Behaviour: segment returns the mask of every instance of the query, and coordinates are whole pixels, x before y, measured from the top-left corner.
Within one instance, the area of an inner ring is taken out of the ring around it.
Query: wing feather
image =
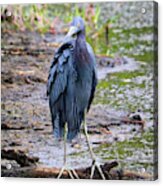
[[[53,101],[54,104],[58,99],[60,96],[64,91],[67,85],[69,69],[68,67],[69,65],[69,60],[71,53],[71,52],[69,47],[66,48],[62,46],[62,51],[61,48],[59,48],[55,55],[50,68],[48,80],[47,85],[47,94]]]

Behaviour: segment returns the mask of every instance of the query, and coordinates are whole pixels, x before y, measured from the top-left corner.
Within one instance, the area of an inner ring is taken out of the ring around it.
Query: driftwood
[[[60,171],[60,169],[56,168],[36,167],[25,167],[23,168],[19,168],[12,170],[2,170],[2,177],[22,177],[41,178],[57,178],[58,175]],[[101,167],[106,178],[106,179],[111,180],[142,180],[151,180],[152,178],[150,175],[146,174],[142,174],[134,172],[124,170],[120,170],[113,168],[115,167],[119,164],[116,162],[112,162],[110,163],[106,163],[103,165],[101,165]],[[76,169],[75,170],[75,171],[79,179],[90,179],[91,167],[86,167],[88,168]],[[67,170],[64,170],[64,171],[61,178],[68,179],[70,179],[70,176]],[[97,169],[95,169],[95,173],[94,174],[93,179],[101,179],[101,178]],[[73,170],[70,170],[75,179],[76,177]]]
[[[60,169],[56,168],[52,168],[42,167],[37,166],[37,163],[39,159],[36,157],[29,157],[25,151],[18,149],[17,150],[11,149],[2,149],[1,151],[1,155],[2,159],[14,160],[22,167],[18,168],[10,167],[12,168],[7,170],[3,167],[2,166],[1,173],[2,177],[22,177],[41,178],[57,178],[60,172]],[[111,180],[131,180],[136,179],[134,180],[141,179],[149,180],[153,178],[150,175],[146,174],[142,174],[134,172],[123,170],[116,169],[114,168],[118,166],[118,164],[115,160],[114,162],[108,162],[102,165],[100,165],[106,179]],[[90,167],[82,168],[81,169],[69,170],[70,171],[64,170],[64,171],[61,178],[68,179],[70,179],[72,177],[82,179],[90,179],[91,171],[91,165]],[[101,179],[101,177],[96,167],[93,178],[94,179]],[[70,177],[70,172],[72,176]]]

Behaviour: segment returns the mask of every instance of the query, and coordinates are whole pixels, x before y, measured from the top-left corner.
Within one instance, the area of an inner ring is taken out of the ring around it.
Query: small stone
[[[144,8],[141,9],[142,14],[145,14],[146,13],[146,9]]]
[[[72,143],[71,147],[78,149],[82,148],[80,147],[82,146],[78,143]]]
[[[8,163],[7,165],[6,163],[6,169],[10,170],[12,167],[12,165]]]

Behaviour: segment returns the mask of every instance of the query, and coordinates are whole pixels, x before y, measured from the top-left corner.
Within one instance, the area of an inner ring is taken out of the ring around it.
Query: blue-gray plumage
[[[92,102],[97,82],[96,69],[95,58],[94,53],[90,45],[86,42],[84,20],[80,17],[75,17],[72,23],[69,31],[64,40],[64,41],[55,54],[55,55],[50,68],[47,86],[47,93],[49,96],[49,104],[50,108],[53,127],[54,135],[57,138],[62,138],[64,134],[64,126],[67,122],[68,130],[67,139],[72,140],[78,133],[80,129],[81,124],[84,118],[84,114],[86,109],[88,111]]]

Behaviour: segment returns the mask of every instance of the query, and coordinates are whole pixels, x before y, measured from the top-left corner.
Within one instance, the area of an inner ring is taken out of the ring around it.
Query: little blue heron
[[[75,17],[72,22],[69,30],[63,42],[56,52],[50,68],[47,86],[47,94],[49,97],[49,105],[50,109],[53,128],[54,137],[58,139],[64,139],[64,165],[60,172],[58,178],[60,178],[65,168],[66,164],[66,140],[70,141],[77,136],[80,130],[81,124],[83,122],[87,142],[91,156],[92,160],[93,160],[91,172],[91,178],[93,177],[95,168],[96,166],[103,180],[105,179],[104,175],[100,167],[97,163],[89,141],[85,119],[85,114],[89,109],[93,99],[97,83],[96,66],[95,56],[93,51],[90,45],[86,42],[85,33],[85,27],[83,19],[80,17]]]

